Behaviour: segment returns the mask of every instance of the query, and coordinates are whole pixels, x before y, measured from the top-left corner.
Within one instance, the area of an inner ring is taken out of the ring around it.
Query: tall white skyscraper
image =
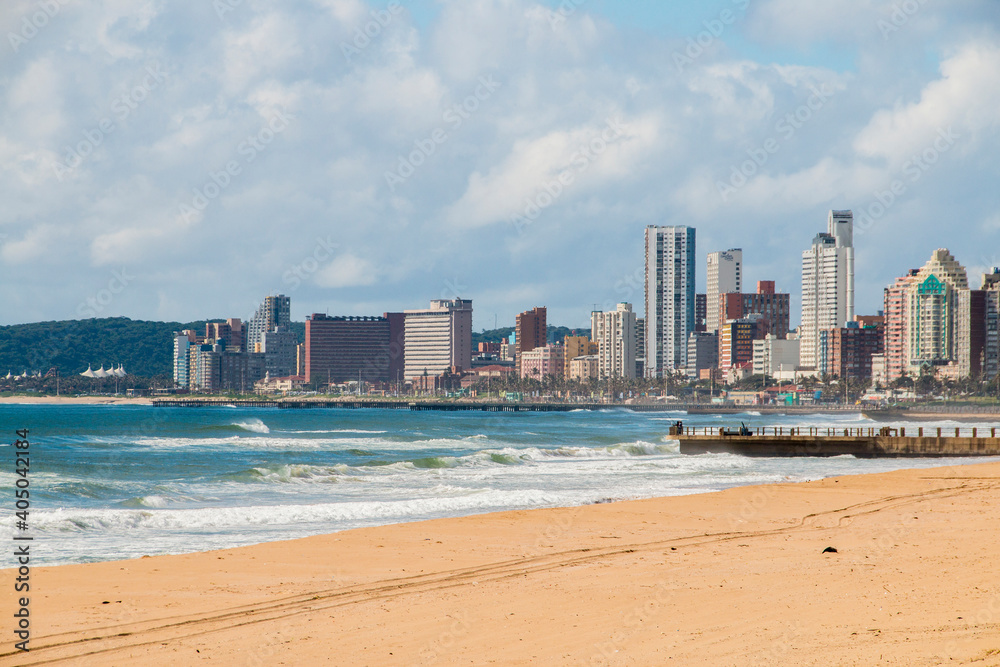
[[[630,303],[619,303],[615,311],[607,312],[593,311],[591,316],[592,340],[598,344],[599,352],[599,377],[604,379],[611,378],[636,378],[636,316]]]
[[[854,318],[854,272],[853,215],[851,211],[830,211],[827,231],[817,235],[809,249],[802,253],[802,321],[800,355],[800,365],[804,368],[818,368],[820,332],[827,329],[845,326],[846,322]]]
[[[707,258],[706,307],[706,332],[711,333],[717,332],[721,323],[719,321],[719,294],[734,292],[742,293],[742,249],[732,249],[710,253]]]
[[[647,377],[662,377],[665,372],[686,371],[688,336],[695,328],[695,229],[687,226],[648,226],[645,233],[645,309],[646,340],[645,371]]]

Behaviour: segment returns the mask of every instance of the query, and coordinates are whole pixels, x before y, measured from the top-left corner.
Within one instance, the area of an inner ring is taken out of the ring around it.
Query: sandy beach
[[[141,665],[213,664],[226,665],[881,665],[1000,664],[1000,503],[1000,462],[829,479],[810,483],[738,488],[712,494],[496,514],[382,527],[214,552],[31,570],[32,652],[14,655],[9,626],[0,664]],[[13,570],[5,570],[7,625],[11,624]]]
[[[151,399],[139,397],[132,398],[108,396],[10,396],[8,397],[0,397],[0,403],[13,404],[60,405],[111,405],[115,404],[130,405],[152,405]]]

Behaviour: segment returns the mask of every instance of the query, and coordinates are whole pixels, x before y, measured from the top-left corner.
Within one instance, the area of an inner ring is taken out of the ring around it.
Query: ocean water
[[[40,564],[77,563],[209,550],[339,531],[352,528],[516,509],[581,505],[595,502],[710,492],[736,486],[819,479],[830,476],[974,462],[970,459],[749,458],[724,454],[683,456],[666,432],[677,418],[692,426],[806,426],[859,427],[877,425],[859,415],[761,416],[754,414],[688,416],[684,413],[634,413],[624,409],[555,413],[412,412],[403,410],[192,408],[157,408],[145,406],[57,406],[4,404],[0,406],[0,442],[11,443],[18,427],[31,430],[30,528],[33,562]],[[14,529],[14,457],[10,455],[0,472],[11,533]]]

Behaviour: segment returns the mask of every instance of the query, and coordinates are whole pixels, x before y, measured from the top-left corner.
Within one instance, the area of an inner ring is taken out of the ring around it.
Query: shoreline
[[[47,405],[153,405],[152,400],[144,397],[130,398],[117,396],[10,396],[8,397],[0,397],[0,404]]]
[[[1000,507],[993,501],[1000,486],[1000,462],[912,469],[791,484],[739,487],[711,493],[563,508],[516,511],[358,529],[296,540],[175,556],[32,568],[32,659],[69,659],[92,653],[94,659],[164,665],[209,660],[217,664],[255,664],[280,655],[300,664],[317,664],[335,654],[341,664],[705,664],[847,664],[874,664],[885,654],[901,664],[938,664],[952,659],[990,666],[1000,664],[996,629],[1000,623],[1000,565],[992,553],[1000,538]],[[0,662],[11,665],[19,657],[6,652]]]
[[[503,403],[479,401],[467,401],[442,403],[431,400],[395,400],[391,401],[342,399],[296,399],[264,397],[258,400],[216,398],[172,399],[145,397],[101,396],[21,396],[0,397],[0,404],[25,405],[134,405],[164,407],[268,407],[372,409],[431,409],[476,411],[503,412],[595,410],[624,410],[636,412],[684,412],[690,416],[751,414],[763,416],[793,416],[859,414],[874,422],[937,421],[962,421],[1000,424],[1000,406],[995,407],[996,411],[970,410],[943,411],[914,409],[900,410],[873,410],[855,406],[712,406],[704,404],[686,404],[672,405],[639,403],[627,404],[555,403]]]

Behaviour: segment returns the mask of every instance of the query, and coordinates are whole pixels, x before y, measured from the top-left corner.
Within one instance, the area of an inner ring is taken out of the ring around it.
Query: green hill
[[[172,332],[188,328],[203,331],[205,322],[188,323],[136,321],[126,318],[105,318],[44,322],[0,327],[0,374],[40,371],[44,373],[54,366],[65,376],[82,372],[90,365],[97,369],[102,365],[106,368],[122,364],[129,373],[149,377],[172,374]]]

